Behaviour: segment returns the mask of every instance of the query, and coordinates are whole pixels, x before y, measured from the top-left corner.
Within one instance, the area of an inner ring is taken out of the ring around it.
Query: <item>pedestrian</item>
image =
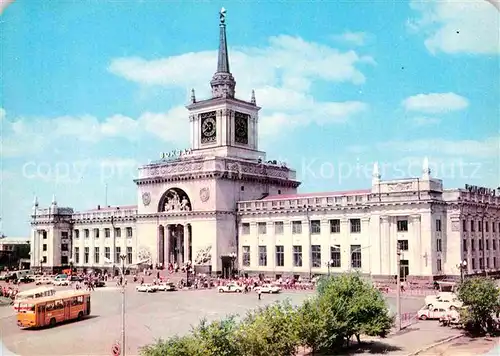
[[[259,288],[257,292],[258,292],[258,300],[261,300],[261,289]]]

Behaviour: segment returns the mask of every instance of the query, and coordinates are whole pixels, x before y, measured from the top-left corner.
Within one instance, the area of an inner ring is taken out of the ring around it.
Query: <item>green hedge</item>
[[[232,316],[222,320],[208,323],[204,319],[189,335],[172,337],[166,340],[158,340],[153,344],[143,347],[140,351],[143,356],[223,356],[228,355],[251,356],[287,356],[296,355],[299,348],[304,345],[315,352],[339,350],[349,345],[349,340],[355,335],[360,340],[360,335],[386,336],[394,323],[381,293],[357,274],[325,278],[319,282],[318,292],[315,296],[298,307],[292,306],[289,301],[273,304],[250,312],[239,322]]]

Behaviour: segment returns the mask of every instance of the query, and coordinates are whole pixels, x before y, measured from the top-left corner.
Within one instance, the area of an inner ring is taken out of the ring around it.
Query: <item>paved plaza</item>
[[[263,295],[261,302],[255,293],[241,294],[220,294],[213,290],[209,290],[147,293],[137,293],[131,284],[126,291],[126,335],[128,355],[137,355],[140,347],[157,339],[185,333],[203,317],[213,321],[228,314],[244,314],[248,310],[280,300],[290,299],[291,303],[298,304],[311,296],[312,292],[293,292],[276,295]],[[120,290],[115,287],[98,288],[92,295],[92,308],[91,317],[82,321],[65,324],[52,328],[37,330],[22,330],[17,327],[14,312],[10,307],[0,308],[1,337],[5,347],[15,354],[23,356],[40,355],[110,355],[112,344],[120,339],[121,303]],[[422,304],[422,299],[410,298],[403,301],[403,312],[415,312]],[[394,298],[388,298],[389,303],[394,311]]]

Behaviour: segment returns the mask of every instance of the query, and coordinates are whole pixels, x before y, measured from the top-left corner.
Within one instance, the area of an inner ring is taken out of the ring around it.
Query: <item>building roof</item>
[[[30,239],[30,237],[22,237],[4,236],[0,236],[0,244],[20,244],[29,243]]]
[[[333,196],[356,195],[368,194],[372,191],[369,189],[365,189],[363,190],[337,191],[329,192],[307,193],[296,194],[282,195],[276,195],[268,196],[261,200],[273,200],[292,199],[307,198],[322,197]]]
[[[95,207],[97,208],[81,211],[75,213],[78,213],[92,212],[101,211],[109,211],[122,210],[137,209],[137,205],[124,205],[122,206],[106,206],[108,207],[100,206]]]

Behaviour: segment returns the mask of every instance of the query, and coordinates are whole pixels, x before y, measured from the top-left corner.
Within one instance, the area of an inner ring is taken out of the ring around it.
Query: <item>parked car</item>
[[[219,286],[218,288],[218,292],[221,293],[242,293],[244,288],[236,284],[232,283],[233,284],[228,284],[224,286]]]
[[[464,305],[458,298],[456,294],[449,292],[442,292],[436,295],[426,296],[425,300],[425,304],[429,306],[436,307],[452,308],[456,309],[460,308]]]
[[[50,278],[46,276],[37,276],[35,279],[35,285],[52,284],[53,280]]]
[[[82,277],[74,274],[69,276],[70,281],[81,282],[83,282],[83,277]]]
[[[425,306],[417,312],[417,315],[420,320],[435,319],[440,319],[445,316],[449,313],[449,310],[444,308],[445,307],[435,307]]]
[[[271,294],[280,293],[281,289],[281,288],[275,285],[269,284],[264,284],[264,285],[256,287],[255,290],[257,292],[260,290],[261,293],[267,293]]]
[[[157,287],[158,290],[161,291],[176,291],[177,289],[174,283],[168,282],[170,283],[160,283]]]
[[[151,284],[144,284],[136,286],[136,291],[141,292],[151,293],[156,292],[157,288]]]
[[[31,275],[25,275],[20,277],[19,279],[19,283],[30,283],[35,281],[35,276],[30,274]]]
[[[104,279],[98,279],[93,283],[95,283],[95,287],[105,287],[106,285],[106,281],[105,283]]]
[[[54,279],[52,283],[55,286],[66,286],[70,284],[70,280],[66,274],[58,274]]]

